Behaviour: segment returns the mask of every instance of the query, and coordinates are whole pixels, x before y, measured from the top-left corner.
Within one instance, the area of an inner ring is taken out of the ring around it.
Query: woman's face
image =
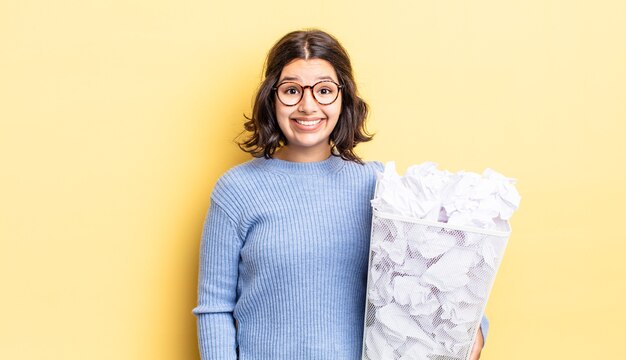
[[[303,96],[299,103],[293,106],[288,106],[275,99],[278,124],[288,142],[282,152],[286,160],[299,161],[318,161],[326,159],[330,154],[329,137],[336,125],[341,111],[342,96],[340,91],[337,100],[328,105],[320,105],[313,96],[311,87],[303,90]],[[278,84],[288,81],[296,83],[302,86],[311,86],[321,81],[330,80],[339,83],[335,69],[328,61],[314,58],[308,60],[296,59],[285,66],[281,72]]]

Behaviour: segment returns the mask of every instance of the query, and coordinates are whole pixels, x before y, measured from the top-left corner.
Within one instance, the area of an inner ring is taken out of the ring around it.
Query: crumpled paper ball
[[[485,229],[499,229],[504,221],[508,221],[519,205],[521,198],[515,187],[515,180],[507,177],[491,169],[484,170],[482,174],[462,171],[455,173],[437,169],[436,163],[429,162],[409,167],[404,176],[400,176],[396,171],[394,162],[388,162],[383,173],[379,174],[376,196],[370,203],[377,211],[408,217]]]

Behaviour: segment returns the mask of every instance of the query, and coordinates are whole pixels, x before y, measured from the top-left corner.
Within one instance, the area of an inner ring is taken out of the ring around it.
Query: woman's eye
[[[285,90],[285,93],[291,95],[295,95],[299,93],[299,91],[298,89],[294,87],[290,87]]]
[[[332,94],[332,90],[328,88],[323,88],[319,90],[319,92],[321,95],[325,95]]]

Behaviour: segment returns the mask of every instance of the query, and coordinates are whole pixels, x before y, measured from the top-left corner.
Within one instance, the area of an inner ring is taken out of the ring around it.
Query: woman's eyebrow
[[[280,81],[280,82],[287,81],[293,81],[300,80],[300,78],[292,76],[287,76],[283,77]]]
[[[290,81],[300,81],[302,80],[298,77],[292,76],[286,76],[279,80],[279,82]],[[330,76],[321,76],[317,78],[316,81],[325,81],[323,80],[337,81],[334,79]]]

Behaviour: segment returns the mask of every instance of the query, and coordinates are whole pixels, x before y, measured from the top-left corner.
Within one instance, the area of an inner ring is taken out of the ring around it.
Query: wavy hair
[[[368,133],[365,127],[365,122],[368,112],[368,106],[365,101],[358,96],[356,85],[349,56],[338,40],[326,32],[316,29],[290,32],[279,40],[269,51],[265,64],[264,79],[258,88],[254,103],[251,117],[245,116],[247,120],[244,124],[244,132],[250,132],[249,138],[238,143],[240,148],[256,157],[272,158],[276,150],[282,146],[287,145],[287,140],[280,128],[276,117],[275,104],[276,99],[273,88],[277,83],[283,68],[293,60],[302,59],[306,60],[315,58],[328,61],[334,68],[337,74],[339,83],[343,85],[342,92],[342,108],[337,124],[330,135],[330,144],[332,148],[332,153],[346,160],[364,163],[353,151],[357,144],[371,140],[374,136]]]

